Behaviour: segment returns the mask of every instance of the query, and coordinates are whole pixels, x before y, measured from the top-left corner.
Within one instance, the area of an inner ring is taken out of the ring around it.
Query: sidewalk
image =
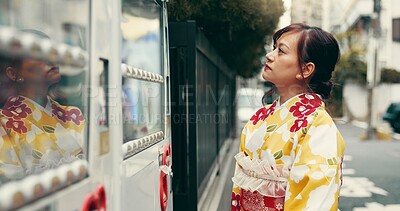
[[[198,209],[200,211],[229,211],[231,202],[232,181],[231,179],[233,176],[235,163],[234,156],[239,150],[239,138],[229,140],[226,147],[221,154],[220,161],[221,167],[219,172],[213,172],[215,176],[211,178],[209,183],[206,188],[203,194],[204,196],[199,200]]]

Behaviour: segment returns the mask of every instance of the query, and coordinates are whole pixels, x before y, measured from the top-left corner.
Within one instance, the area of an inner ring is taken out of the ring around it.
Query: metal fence
[[[193,21],[181,23],[169,23],[171,74],[171,94],[172,132],[173,172],[174,210],[197,210],[197,202],[204,190],[213,168],[218,167],[217,159],[221,148],[225,141],[235,133],[235,109],[236,77],[227,67]]]

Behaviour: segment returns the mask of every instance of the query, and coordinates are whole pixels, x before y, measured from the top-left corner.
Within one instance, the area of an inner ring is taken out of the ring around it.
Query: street
[[[349,124],[337,124],[338,127],[346,142],[346,147],[343,171],[343,185],[341,191],[341,197],[339,203],[339,207],[341,211],[370,211],[374,210],[385,211],[396,211],[400,210],[400,141],[393,140],[389,141],[380,141],[376,140],[360,141],[360,137],[366,130]]]

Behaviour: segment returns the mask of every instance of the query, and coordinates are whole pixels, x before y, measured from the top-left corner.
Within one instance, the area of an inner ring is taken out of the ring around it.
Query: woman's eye
[[[284,53],[284,52],[280,47],[278,50],[279,53]]]

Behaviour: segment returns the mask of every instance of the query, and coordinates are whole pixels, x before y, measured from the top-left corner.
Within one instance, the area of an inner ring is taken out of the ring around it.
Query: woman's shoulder
[[[68,106],[62,105],[49,97],[50,101],[51,99],[52,114],[57,117],[64,122],[72,122],[79,126],[79,125],[83,125],[85,124],[85,120],[84,116],[82,112],[78,107],[72,106]]]
[[[322,122],[327,123],[332,123],[334,122],[333,119],[326,109],[323,107],[321,107],[317,109],[316,110],[313,114],[309,115],[313,118],[314,118],[314,122],[318,122],[318,123]]]
[[[277,104],[277,100],[273,101],[272,103],[266,104],[262,107],[259,109],[268,109],[275,108]]]
[[[256,107],[254,111],[253,110],[253,115],[258,115],[256,114],[264,113],[269,109],[271,109],[275,107],[276,105],[275,101],[274,103],[266,104],[261,107]]]
[[[56,107],[60,108],[64,110],[78,110],[80,113],[81,111],[78,107],[70,105],[63,105],[58,102],[55,100],[49,97],[50,101],[51,101],[52,107]]]

